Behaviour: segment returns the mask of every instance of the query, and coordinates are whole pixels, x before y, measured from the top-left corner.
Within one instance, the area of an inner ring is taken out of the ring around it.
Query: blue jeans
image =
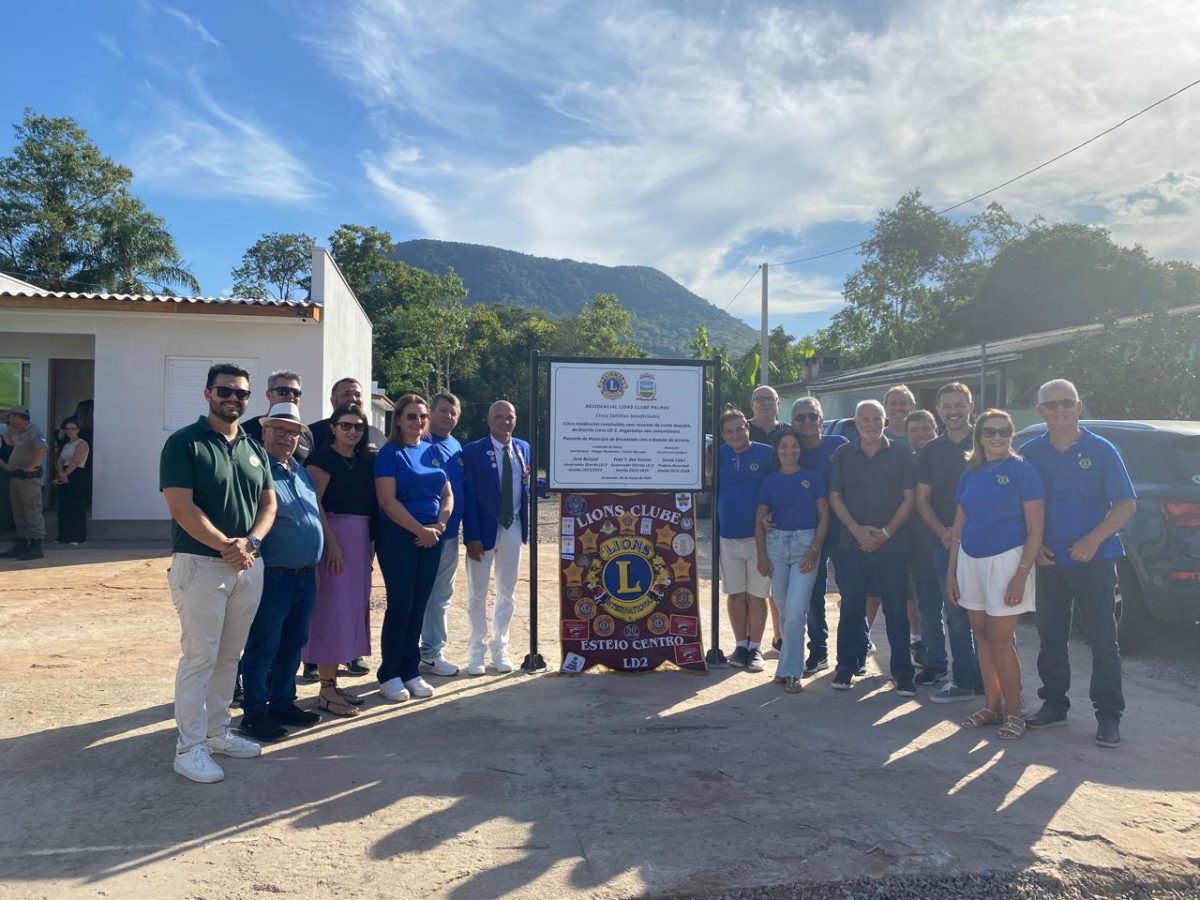
[[[946,638],[943,621],[944,590],[935,570],[935,563],[931,553],[913,553],[910,558],[910,573],[917,599],[920,623],[920,635],[926,651],[926,662],[928,667],[943,671],[947,670]]]
[[[773,566],[772,592],[780,612],[783,645],[775,673],[776,677],[802,677],[804,669],[804,638],[817,572],[816,568],[807,573],[800,572],[800,565],[815,536],[815,530],[802,530],[792,531],[774,530],[766,535],[766,554]]]
[[[441,656],[447,642],[447,610],[453,595],[455,578],[459,559],[459,536],[455,535],[441,539],[441,557],[424,616],[421,636],[420,655],[423,660],[433,660]]]
[[[810,599],[807,624],[808,634],[808,649],[811,655],[819,659],[828,657],[828,640],[829,632],[826,614],[826,595],[829,554],[828,547],[830,542],[828,536],[822,548]]]
[[[293,704],[296,698],[295,675],[300,663],[301,651],[307,642],[316,595],[315,567],[305,573],[294,570],[266,567],[261,600],[249,632],[241,664],[244,689],[243,709],[246,718],[264,717],[272,709],[283,709]]]
[[[418,676],[420,636],[426,607],[439,565],[442,547],[441,542],[429,548],[417,547],[412,533],[386,519],[381,519],[376,544],[377,555],[385,582],[387,602],[380,638],[381,663],[376,674],[381,684],[396,677],[408,682]]]
[[[1043,684],[1038,696],[1053,710],[1065,714],[1069,708],[1070,668],[1068,647],[1073,611],[1078,614],[1082,632],[1091,649],[1093,662],[1090,689],[1090,697],[1098,719],[1120,719],[1125,706],[1123,697],[1121,665],[1115,616],[1115,565],[1112,559],[1106,559],[1064,566],[1038,566],[1037,571],[1037,622],[1041,646],[1037,661],[1038,671]]]
[[[948,552],[940,543],[934,550],[933,567],[939,583],[944,604],[945,620],[952,660],[952,680],[958,687],[982,691],[983,684],[975,648],[974,638],[967,611],[945,600],[948,563]]]
[[[880,591],[890,650],[890,674],[898,681],[913,678],[914,670],[911,658],[907,614],[908,576],[908,555],[900,552],[879,552],[869,553],[859,550],[837,551],[835,558],[841,597],[840,614],[837,637],[837,673],[849,675],[865,660],[868,636],[865,614],[869,582]]]

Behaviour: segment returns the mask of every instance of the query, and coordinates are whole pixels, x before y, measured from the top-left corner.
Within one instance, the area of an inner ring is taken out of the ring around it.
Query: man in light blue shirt
[[[428,439],[428,464],[439,466],[446,471],[454,499],[454,508],[440,541],[442,548],[439,566],[423,620],[420,650],[421,659],[420,668],[423,673],[446,677],[457,676],[460,667],[444,658],[443,653],[448,637],[447,612],[454,591],[459,559],[459,531],[464,506],[462,446],[452,433],[461,417],[461,403],[453,393],[439,393],[433,397]]]

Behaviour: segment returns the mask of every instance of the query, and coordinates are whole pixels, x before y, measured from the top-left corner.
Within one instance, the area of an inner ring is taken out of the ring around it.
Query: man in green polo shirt
[[[269,461],[261,445],[249,438],[238,423],[250,396],[249,372],[232,364],[216,364],[210,368],[204,393],[210,413],[170,436],[163,447],[160,463],[160,485],[172,518],[172,564],[168,572],[171,595],[181,621],[181,656],[176,675],[175,713],[179,734],[173,770],[194,782],[211,783],[222,780],[224,772],[212,759],[213,753],[242,759],[260,755],[261,746],[231,732],[229,708],[235,687],[237,664],[261,598],[264,571],[258,548],[274,522],[276,501]]]

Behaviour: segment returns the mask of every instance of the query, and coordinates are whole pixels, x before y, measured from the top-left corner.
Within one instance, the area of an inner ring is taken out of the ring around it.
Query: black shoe
[[[238,730],[244,735],[251,738],[260,743],[272,743],[287,737],[287,731],[278,721],[268,714],[267,716],[251,718],[243,716]]]
[[[303,663],[302,680],[309,683],[315,683],[320,680],[318,668],[317,664]]]
[[[778,652],[782,650],[783,642],[781,637],[772,641],[771,645],[772,649]]]
[[[369,667],[365,664],[362,657],[357,657],[346,665],[346,671],[349,676],[354,677],[362,677],[368,675],[370,671]]]
[[[913,664],[917,668],[925,668],[927,659],[927,651],[923,642],[920,639],[910,642],[910,652]]]
[[[831,683],[831,687],[836,690],[849,690],[852,685],[852,679],[849,672],[839,671],[835,673]]]
[[[897,695],[904,697],[915,697],[917,693],[913,677],[911,676],[904,676],[896,681],[895,691]]]
[[[747,671],[759,672],[763,671],[765,667],[765,660],[761,651],[757,648],[748,651],[746,665]]]
[[[26,552],[29,546],[29,539],[21,538],[16,538],[15,544],[6,551],[0,554],[0,558],[5,558],[16,559]]]
[[[854,676],[859,677],[865,677],[867,674],[867,670],[865,662],[858,664],[854,671]]]
[[[745,668],[749,659],[749,652],[748,648],[739,645],[733,651],[727,660],[729,665],[740,668]]]
[[[826,655],[821,655],[811,654],[805,664],[804,674],[810,675],[822,670],[829,668],[828,659]]]
[[[947,680],[947,672],[943,669],[936,669],[927,667],[915,676],[914,682],[918,686],[930,686],[941,683]]]
[[[309,727],[317,724],[321,721],[321,717],[318,713],[304,711],[294,704],[280,709],[271,708],[270,718],[283,725],[288,725],[300,727]]]
[[[1026,728],[1037,730],[1067,725],[1067,714],[1044,703],[1033,715],[1026,717]]]
[[[240,708],[244,700],[244,688],[243,679],[240,671],[236,677],[235,688],[232,699],[230,704],[231,708]]]
[[[1119,724],[1118,720],[1110,718],[1098,719],[1098,725],[1094,740],[1097,745],[1102,747],[1113,748],[1119,745],[1121,739],[1119,729]]]
[[[42,541],[36,539],[30,541],[25,551],[17,555],[16,559],[20,561],[30,561],[44,558],[44,554],[42,548]]]

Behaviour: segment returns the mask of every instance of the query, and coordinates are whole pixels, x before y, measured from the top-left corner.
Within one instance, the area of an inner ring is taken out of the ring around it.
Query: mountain
[[[737,355],[756,343],[756,332],[745,323],[714,306],[655,268],[642,266],[611,266],[538,257],[488,246],[430,240],[415,240],[397,244],[392,258],[439,275],[451,266],[464,282],[470,303],[499,303],[535,308],[555,317],[574,316],[599,293],[614,293],[632,316],[636,342],[651,356],[687,357],[686,345],[701,324],[708,328],[710,344],[727,346]]]

